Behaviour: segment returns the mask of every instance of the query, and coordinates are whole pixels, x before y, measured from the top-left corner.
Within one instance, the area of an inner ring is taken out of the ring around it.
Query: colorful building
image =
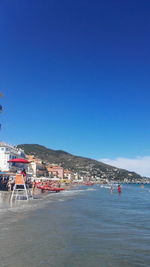
[[[60,166],[48,166],[47,168],[49,175],[50,176],[54,176],[59,178],[62,179],[64,178],[64,168]]]

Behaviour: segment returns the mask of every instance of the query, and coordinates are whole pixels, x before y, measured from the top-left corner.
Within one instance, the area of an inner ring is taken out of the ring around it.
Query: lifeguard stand
[[[14,197],[14,200],[20,199],[21,201],[21,199],[24,200],[28,200],[29,198],[28,191],[26,186],[25,181],[23,177],[24,176],[20,174],[16,174],[15,180],[15,184],[13,189],[11,197],[11,200],[12,202]]]

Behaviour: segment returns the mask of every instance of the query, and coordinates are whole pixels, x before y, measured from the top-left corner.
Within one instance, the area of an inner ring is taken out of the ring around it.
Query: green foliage
[[[141,176],[135,173],[131,172],[111,166],[95,160],[87,158],[76,156],[61,150],[53,150],[37,144],[23,144],[17,146],[21,148],[25,151],[26,154],[30,155],[34,155],[42,160],[43,162],[48,163],[53,163],[58,164],[65,168],[79,173],[80,174],[84,172],[87,175],[97,176],[102,177],[103,175],[107,177],[108,178],[121,180],[125,178],[132,179],[132,178],[136,179],[141,178]]]

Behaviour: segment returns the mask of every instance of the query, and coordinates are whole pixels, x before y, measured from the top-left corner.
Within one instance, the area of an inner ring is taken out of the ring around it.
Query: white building
[[[0,171],[9,171],[11,166],[11,165],[8,161],[15,158],[25,158],[25,154],[23,150],[19,148],[13,146],[3,142],[0,142]]]
[[[28,165],[28,172],[34,179],[36,176],[36,162],[33,161],[29,163],[31,164]]]

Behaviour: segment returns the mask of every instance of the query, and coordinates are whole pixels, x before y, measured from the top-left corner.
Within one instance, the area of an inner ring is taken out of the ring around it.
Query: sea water
[[[69,191],[54,193],[43,194],[39,199],[33,199],[29,201],[19,201],[10,206],[9,201],[9,193],[0,194],[0,266],[7,266],[16,267],[27,266],[38,267],[42,266],[59,267],[108,267],[125,267],[129,266],[140,267],[150,266],[150,186],[146,186],[142,188],[138,185],[123,185],[122,193],[118,195],[117,191],[111,192],[109,188],[101,188],[99,184],[91,187],[82,187]]]

